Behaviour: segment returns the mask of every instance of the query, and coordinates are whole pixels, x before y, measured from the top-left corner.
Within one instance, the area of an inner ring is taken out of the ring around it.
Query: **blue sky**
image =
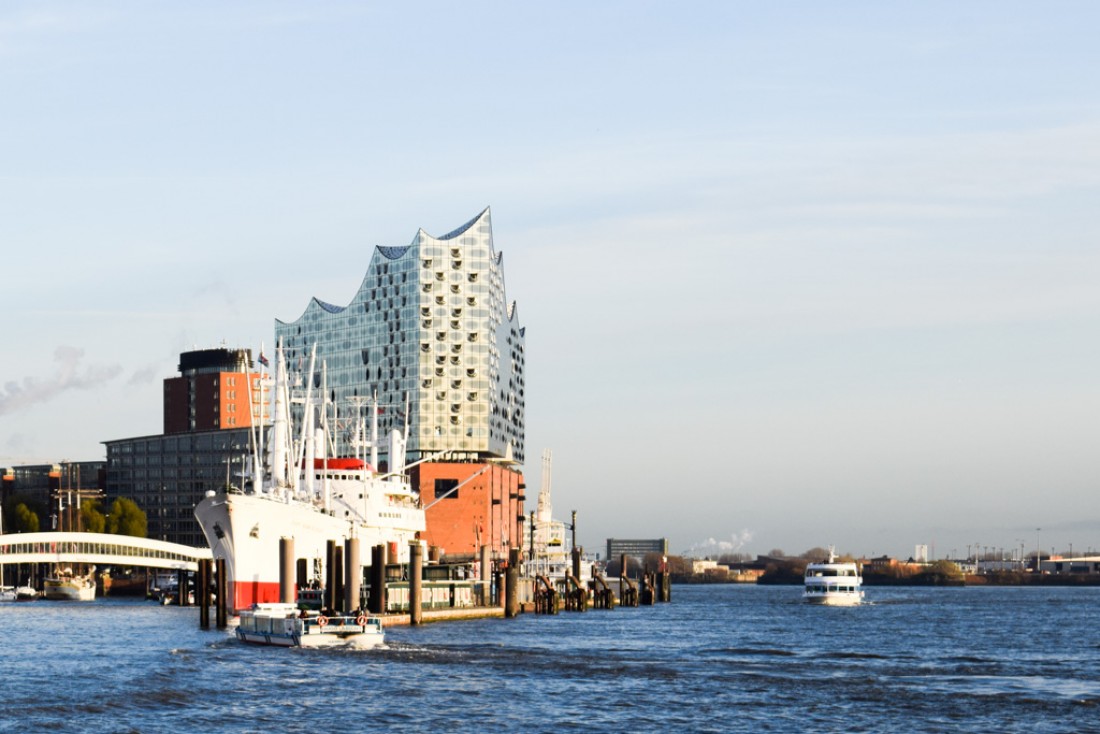
[[[1096,203],[1100,198],[1100,55],[1093,37],[1100,13],[1093,3],[424,3],[24,3],[0,6],[0,236],[7,265],[0,295],[5,357],[0,375],[0,462],[102,458],[102,440],[157,433],[161,425],[161,380],[175,373],[180,350],[271,343],[274,318],[296,319],[312,295],[339,305],[353,296],[375,245],[407,245],[419,227],[442,235],[490,204],[510,297],[527,329],[529,497],[538,489],[540,451],[553,449],[555,514],[578,509],[580,542],[598,550],[606,537],[669,537],[674,552],[738,547],[754,553],[834,544],[843,552],[908,554],[921,542],[943,555],[974,545],[1034,548],[1038,526],[1044,548],[1099,548],[1100,260]]]

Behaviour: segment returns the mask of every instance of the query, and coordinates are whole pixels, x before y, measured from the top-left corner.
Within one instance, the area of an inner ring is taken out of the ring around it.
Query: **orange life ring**
[[[356,620],[356,623],[360,626],[366,626],[367,618],[363,615],[359,615]]]
[[[327,617],[321,615],[316,619],[318,627],[323,627],[327,625],[328,621]]]

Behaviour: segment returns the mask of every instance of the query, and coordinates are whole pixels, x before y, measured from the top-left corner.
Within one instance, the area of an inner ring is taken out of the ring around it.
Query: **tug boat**
[[[851,606],[858,605],[863,602],[862,578],[859,566],[853,562],[837,562],[834,548],[830,545],[828,558],[825,562],[808,564],[805,573],[803,598],[807,603],[830,606]]]
[[[243,642],[262,645],[284,647],[317,647],[334,644],[346,644],[365,648],[378,646],[385,640],[381,618],[365,615],[327,616],[315,611],[299,610],[296,604],[278,603],[255,603],[250,609],[241,610],[239,623],[235,632],[237,639]]]

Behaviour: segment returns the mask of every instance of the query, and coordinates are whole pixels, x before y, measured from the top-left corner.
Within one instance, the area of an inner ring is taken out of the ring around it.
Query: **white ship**
[[[96,594],[96,584],[94,578],[95,567],[93,565],[88,572],[83,574],[74,572],[70,567],[56,568],[53,574],[44,580],[42,597],[49,600],[76,601],[94,601]]]
[[[807,603],[835,606],[851,606],[860,604],[863,600],[862,579],[858,564],[851,562],[837,562],[834,547],[830,547],[827,561],[820,563],[809,563],[805,571],[805,585],[803,598]]]
[[[528,542],[529,567],[533,575],[546,577],[554,581],[560,581],[573,574],[572,543],[568,531],[572,529],[572,525],[554,519],[551,496],[552,452],[548,449],[543,451],[542,462],[542,483],[537,502],[537,509],[534,515]],[[591,576],[591,559],[581,558],[579,580],[586,585]]]
[[[195,507],[195,514],[216,559],[226,559],[229,609],[234,613],[258,604],[279,602],[280,537],[293,538],[295,559],[306,559],[312,581],[323,578],[327,542],[357,537],[361,548],[361,558],[370,558],[369,547],[382,544],[397,548],[398,560],[408,561],[409,545],[425,528],[425,515],[417,492],[413,492],[405,475],[405,437],[396,429],[390,433],[388,473],[378,474],[377,404],[372,411],[370,441],[355,440],[356,451],[370,447],[369,463],[363,456],[328,458],[326,448],[331,444],[329,426],[336,423],[335,408],[323,397],[329,393],[322,377],[319,400],[312,395],[313,379],[308,379],[304,397],[296,394],[293,399],[304,406],[298,438],[291,437],[289,404],[292,398],[281,348],[276,353],[273,418],[269,450],[253,450],[252,476],[262,480],[246,479],[241,489],[229,486],[218,492],[211,492]],[[262,413],[258,428],[254,428],[252,446],[264,447]],[[354,416],[357,439],[363,435],[361,416]],[[314,361],[311,357],[308,375],[314,375]],[[355,600],[348,607],[359,607]]]

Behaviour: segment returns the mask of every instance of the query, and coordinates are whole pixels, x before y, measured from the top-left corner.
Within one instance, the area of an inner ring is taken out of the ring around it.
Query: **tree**
[[[131,500],[127,498],[116,498],[111,506],[110,512],[106,519],[106,529],[108,533],[142,538],[147,537],[147,518],[145,513]]]
[[[820,562],[829,558],[829,550],[821,547],[814,547],[802,553],[799,557],[806,560]]]
[[[106,525],[106,517],[103,513],[99,511],[99,504],[98,500],[84,500],[81,504],[81,518],[82,526],[85,532],[100,533],[104,532]]]
[[[40,524],[38,515],[28,508],[26,504],[19,502],[14,509],[14,530],[19,533],[24,532],[33,533],[39,531]]]

